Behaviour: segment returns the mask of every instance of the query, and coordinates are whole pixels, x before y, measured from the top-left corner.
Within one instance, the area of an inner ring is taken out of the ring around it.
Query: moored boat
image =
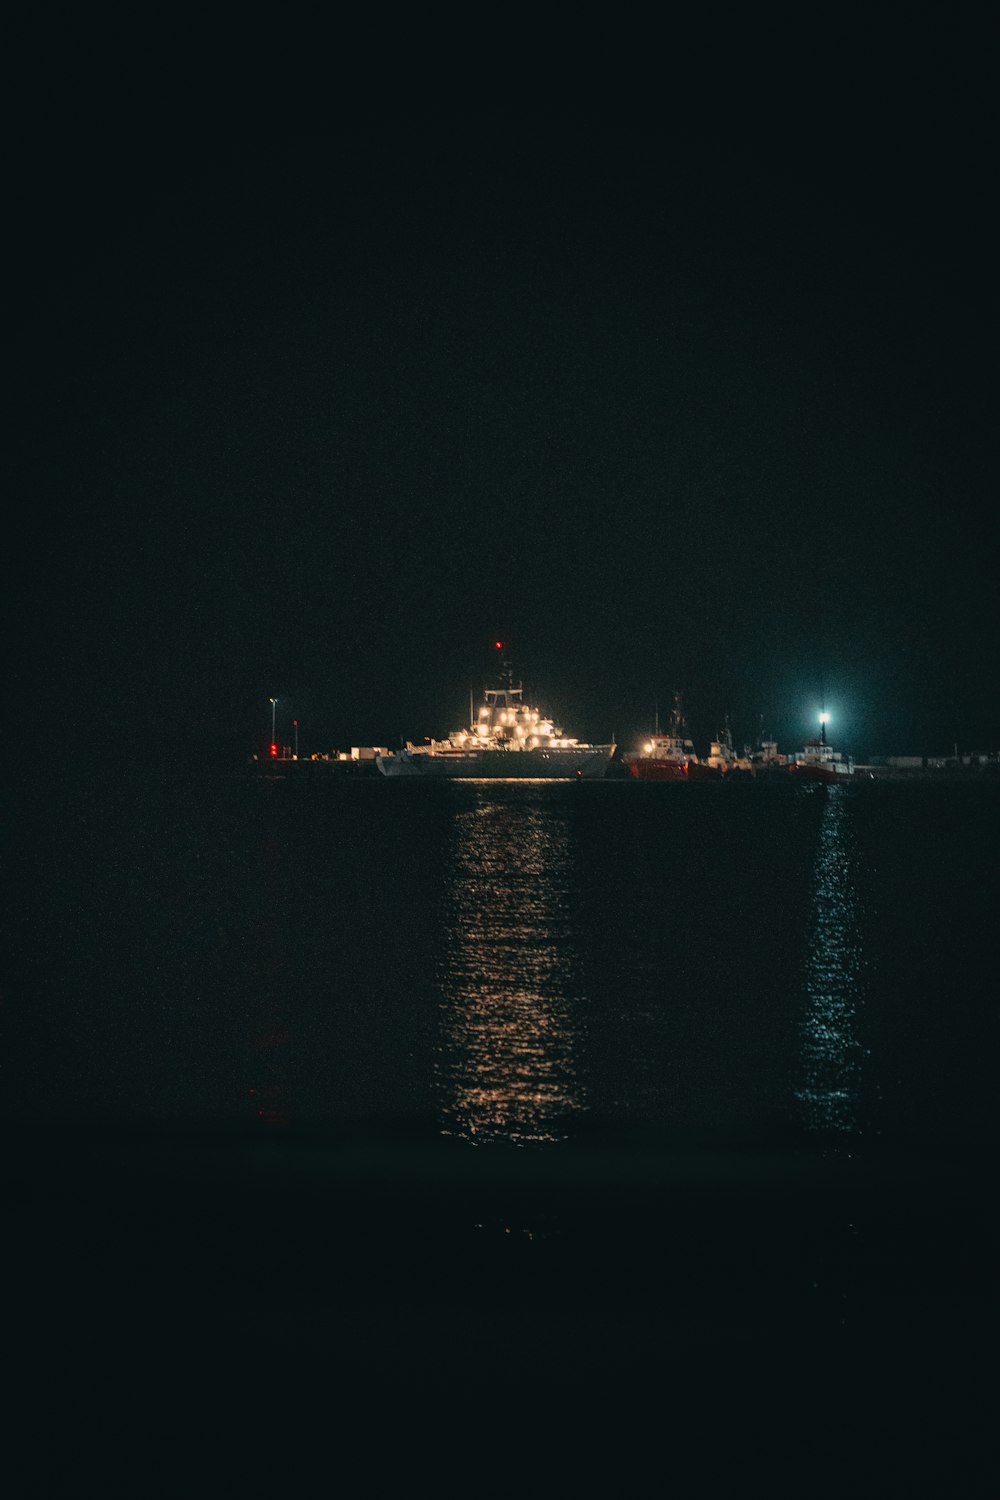
[[[732,768],[749,772],[753,777],[771,775],[777,772],[786,772],[789,762],[789,757],[779,751],[777,741],[764,738],[763,716],[761,716],[758,738],[753,748],[745,745],[743,757]]]
[[[693,779],[718,780],[727,774],[735,765],[737,761],[727,714],[720,736],[711,742],[708,756],[703,760],[694,762],[689,768],[689,774]]]
[[[847,782],[854,774],[853,762],[849,757],[845,759],[841,753],[832,749],[826,738],[826,725],[829,717],[825,712],[820,714],[821,738],[808,741],[790,762],[788,768],[790,774],[797,780],[833,784]]]
[[[693,767],[699,764],[692,741],[688,736],[680,693],[675,693],[666,734],[655,732],[643,745],[641,750],[627,753],[623,758],[631,776],[635,779],[665,781],[688,780]]]

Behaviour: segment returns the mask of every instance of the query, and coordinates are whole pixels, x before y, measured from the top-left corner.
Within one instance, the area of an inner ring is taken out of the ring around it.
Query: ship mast
[[[489,711],[487,721],[492,731],[496,723],[495,715],[498,709],[510,714],[521,707],[523,688],[520,682],[515,688],[512,670],[502,641],[497,640],[493,642],[495,650],[499,653],[499,669],[495,679],[497,686],[487,686],[484,693],[486,707]],[[509,721],[512,726],[514,721],[512,716]],[[504,718],[500,722],[507,722]]]
[[[675,690],[674,699],[669,722],[669,732],[672,736],[683,739],[686,726],[683,711],[681,693]]]
[[[512,669],[503,642],[498,640],[494,642],[496,650],[500,653],[499,673],[501,684],[501,689],[509,693],[512,689],[513,685]]]

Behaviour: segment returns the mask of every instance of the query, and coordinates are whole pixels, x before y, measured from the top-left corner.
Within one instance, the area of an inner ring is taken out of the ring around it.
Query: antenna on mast
[[[512,672],[504,642],[497,638],[493,644],[500,657],[500,677],[504,688],[509,691],[512,686]]]
[[[675,690],[673,697],[673,706],[671,712],[669,733],[682,738],[686,730],[686,722],[684,716],[681,691]]]

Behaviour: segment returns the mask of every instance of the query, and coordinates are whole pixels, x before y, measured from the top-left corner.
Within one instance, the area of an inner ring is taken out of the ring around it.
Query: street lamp
[[[821,742],[826,745],[826,724],[829,722],[830,716],[826,711],[820,713],[819,717],[819,721],[821,725]]]

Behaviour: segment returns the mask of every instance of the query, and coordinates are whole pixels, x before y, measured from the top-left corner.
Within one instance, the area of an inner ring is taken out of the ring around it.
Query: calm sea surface
[[[982,781],[855,786],[330,782],[204,778],[64,784],[23,799],[8,845],[10,937],[2,1008],[6,1281],[15,1329],[4,1345],[19,1390],[10,1427],[49,1426],[30,1450],[38,1494],[228,1494],[259,1489],[268,1442],[273,1494],[324,1493],[352,1455],[369,1477],[349,1493],[409,1493],[418,1474],[465,1494],[495,1472],[520,1493],[638,1493],[650,1486],[685,1495],[967,1496],[996,1493],[994,1357],[998,1330],[996,910],[1000,785]],[[214,1438],[215,1478],[192,1454]],[[104,1481],[110,1453],[125,1466],[116,1488]],[[313,1478],[294,1472],[310,1442]]]
[[[313,782],[194,779],[78,786],[28,810],[13,866],[16,970],[8,975],[6,1109],[20,1119],[230,1126],[266,1131],[298,1126],[419,1127],[482,1146],[504,1141],[538,1149],[624,1127],[738,1143],[767,1136],[931,1142],[996,1139],[995,927],[1000,787],[989,782],[859,786],[413,783],[376,780]]]

